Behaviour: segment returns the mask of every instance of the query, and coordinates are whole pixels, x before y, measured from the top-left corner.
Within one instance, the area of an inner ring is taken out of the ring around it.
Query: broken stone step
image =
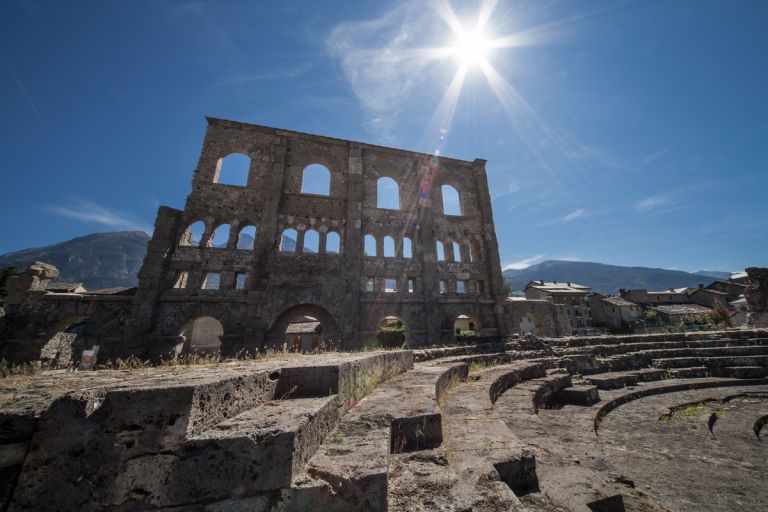
[[[599,389],[604,390],[618,389],[637,384],[640,380],[640,376],[635,373],[618,372],[612,373],[588,376],[585,380]]]
[[[571,375],[564,373],[551,373],[543,378],[528,380],[508,390],[497,399],[496,406],[504,417],[504,411],[524,412],[530,414],[536,414],[540,408],[548,405],[552,402],[553,396],[561,390],[572,385]]]
[[[667,372],[669,378],[675,378],[679,379],[688,378],[702,378],[710,376],[709,369],[703,366],[698,366],[696,367],[680,368],[676,368],[668,369]]]
[[[304,470],[306,464],[338,419],[340,404],[339,396],[271,401],[224,421],[205,431],[188,439],[181,456],[150,455],[129,460],[118,479],[118,488],[132,488],[140,483],[140,488],[153,495],[153,504],[162,506],[187,501],[191,495],[197,500],[221,499],[235,494],[245,496],[290,486],[293,478]],[[172,479],[151,478],[159,468],[173,475]]]
[[[750,339],[717,339],[682,341],[664,341],[594,345],[561,348],[557,350],[564,356],[584,354],[589,354],[601,357],[654,350],[698,349],[735,347],[768,346],[768,340],[756,338]]]
[[[301,508],[301,503],[311,503],[314,510],[356,511],[361,510],[387,510],[388,467],[391,454],[429,450],[441,446],[443,439],[442,415],[438,402],[448,386],[466,378],[469,369],[466,362],[438,366],[419,365],[412,371],[392,379],[377,388],[348,412],[310,460],[304,473],[295,479],[290,498],[292,505]]]
[[[649,368],[645,368],[640,370],[630,371],[630,373],[638,376],[640,382],[648,382],[662,380],[667,377],[667,371],[663,369]]]
[[[754,355],[756,356],[732,356],[710,357],[682,357],[653,359],[653,365],[658,368],[677,368],[697,366],[715,367],[734,366],[768,366],[768,356]]]
[[[711,368],[711,375],[719,377],[726,377],[744,379],[751,379],[764,378],[766,375],[766,368],[759,366],[741,366],[737,367],[729,367]]]
[[[349,421],[345,418],[331,434],[308,463],[306,470],[295,479],[290,490],[290,510],[308,511],[321,510],[332,510],[340,512],[354,512],[363,510],[375,512],[387,512],[388,471],[390,448],[390,429],[357,419]]]
[[[554,400],[562,404],[588,406],[596,403],[600,401],[599,391],[596,385],[576,385],[562,389],[554,395]]]

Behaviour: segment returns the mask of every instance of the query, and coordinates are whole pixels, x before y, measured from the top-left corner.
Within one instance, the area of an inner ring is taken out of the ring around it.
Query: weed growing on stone
[[[14,377],[19,376],[30,376],[38,374],[42,371],[40,364],[29,363],[15,364],[10,363],[5,359],[0,359],[0,378]]]

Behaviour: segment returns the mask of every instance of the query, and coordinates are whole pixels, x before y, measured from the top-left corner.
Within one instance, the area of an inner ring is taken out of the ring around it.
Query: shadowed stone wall
[[[259,126],[210,118],[201,155],[183,211],[161,206],[133,302],[131,334],[147,337],[148,342],[161,351],[178,343],[178,336],[185,322],[200,316],[213,316],[223,324],[222,352],[259,349],[282,341],[277,321],[299,306],[313,306],[325,312],[334,328],[333,339],[344,349],[357,348],[375,335],[380,322],[389,315],[404,321],[411,344],[450,342],[454,339],[453,323],[458,315],[470,315],[482,336],[506,335],[501,270],[483,159],[470,162]],[[247,179],[240,186],[219,184],[225,157],[235,152],[251,159]],[[329,196],[302,193],[303,172],[310,164],[321,164],[330,171]],[[384,177],[394,179],[398,186],[400,209],[386,209],[377,207],[377,180]],[[444,215],[441,187],[448,184],[458,191],[461,215]],[[238,234],[244,226],[256,226],[253,248],[241,249]],[[280,251],[283,231],[295,229],[295,251]],[[208,241],[221,225],[229,225],[229,237],[223,245]],[[340,237],[339,254],[326,252],[326,243],[331,232]],[[205,224],[201,238],[191,243],[188,228],[197,222]],[[365,234],[375,237],[376,255],[364,255]],[[305,236],[320,237],[318,250],[303,251]],[[208,273],[216,274],[219,289],[202,289]],[[444,261],[438,261],[437,242],[444,244]],[[383,256],[388,243],[395,248],[392,255]]]

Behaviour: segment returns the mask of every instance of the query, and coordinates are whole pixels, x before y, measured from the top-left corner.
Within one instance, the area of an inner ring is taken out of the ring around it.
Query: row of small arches
[[[243,226],[236,232],[232,230],[230,224],[222,224],[216,227],[208,233],[204,221],[198,221],[191,224],[184,232],[178,245],[184,246],[247,250],[253,250],[256,237],[256,226],[252,225]],[[340,254],[341,240],[339,234],[333,230],[321,235],[318,231],[311,229],[304,232],[302,237],[293,227],[283,231],[278,249],[283,252],[333,253]]]
[[[242,186],[247,185],[250,166],[250,158],[242,153],[233,153],[218,160],[214,183]],[[331,171],[322,164],[314,163],[305,167],[302,173],[302,180],[301,193],[306,194],[330,196]],[[377,197],[376,208],[399,210],[403,207],[400,201],[399,184],[392,177],[382,177],[377,179]],[[441,190],[444,215],[462,216],[460,196],[458,191],[451,185],[442,185]]]
[[[206,224],[202,221],[196,221],[188,226],[184,232],[179,242],[179,246],[207,247],[220,248],[233,248],[245,250],[253,249],[256,237],[256,225],[245,225],[235,232],[229,224],[222,224],[217,226],[209,232],[206,231]]]
[[[320,253],[339,254],[341,249],[341,240],[339,234],[334,231],[329,231],[325,233],[321,233],[313,229],[302,231],[298,231],[293,228],[288,228],[282,231],[279,248],[280,252],[315,253]]]

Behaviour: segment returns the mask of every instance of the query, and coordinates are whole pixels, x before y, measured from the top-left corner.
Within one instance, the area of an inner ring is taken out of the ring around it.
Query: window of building
[[[216,248],[227,248],[229,239],[230,231],[230,224],[222,224],[215,228],[214,232],[211,235],[208,246]]]
[[[385,236],[383,242],[383,247],[384,257],[395,257],[395,245],[394,238],[390,236]]]
[[[201,288],[209,290],[218,290],[220,286],[220,274],[215,272],[209,272],[205,274],[205,276]]]
[[[455,262],[462,262],[460,245],[456,242],[452,242],[453,256]]]
[[[460,280],[456,282],[457,288],[457,293],[462,294],[466,293],[466,282],[462,280]]]
[[[251,161],[249,157],[241,153],[232,153],[219,160],[217,164],[217,169],[214,180],[215,183],[231,185],[243,186],[247,185],[250,166]]]
[[[403,240],[403,257],[406,258],[412,258],[412,250],[411,239],[408,237],[404,237]]]
[[[365,256],[370,256],[374,257],[377,255],[376,238],[372,235],[369,234],[364,236],[364,252]]]
[[[256,227],[253,225],[247,225],[240,229],[238,236],[237,245],[237,249],[244,250],[252,250],[254,246],[256,237]]]
[[[187,288],[188,284],[189,272],[187,271],[177,271],[174,281],[173,288],[180,289]]]
[[[382,177],[377,180],[377,208],[400,210],[399,193],[399,187],[397,183],[394,179],[387,177]]]
[[[384,288],[385,293],[395,293],[397,290],[397,280],[395,279],[388,278],[384,280]]]
[[[366,291],[369,292],[375,292],[375,279],[372,277],[368,277],[366,281]]]
[[[413,278],[408,278],[407,283],[407,287],[408,293],[415,293],[415,283]]]
[[[304,168],[302,175],[302,180],[301,193],[306,194],[312,194],[330,196],[330,187],[331,173],[325,166],[315,163]]]
[[[446,294],[447,292],[447,284],[445,280],[440,280],[439,282],[439,286],[440,294]]]
[[[315,230],[311,229],[306,231],[304,235],[303,247],[302,252],[307,253],[319,253],[319,248],[320,238],[319,233]]]
[[[235,289],[240,290],[244,290],[246,286],[246,280],[247,274],[242,272],[238,272],[235,276]]]
[[[445,254],[444,247],[442,242],[438,240],[437,242],[436,240],[436,245],[437,261],[445,261]]]
[[[339,254],[340,252],[340,237],[338,233],[334,231],[329,231],[326,236],[326,241],[325,252]]]
[[[280,245],[280,252],[296,252],[296,247],[298,236],[296,230],[292,228],[288,228],[283,231],[281,236]]]
[[[479,280],[478,283],[478,289],[479,293],[484,294],[485,292],[485,281],[483,280]]]
[[[443,213],[446,215],[454,215],[458,216],[462,215],[461,211],[460,198],[458,191],[453,187],[449,185],[443,185],[441,188],[443,203]]]
[[[199,246],[202,240],[202,237],[205,231],[205,225],[203,221],[197,221],[188,226],[181,238],[179,245],[184,246]]]

